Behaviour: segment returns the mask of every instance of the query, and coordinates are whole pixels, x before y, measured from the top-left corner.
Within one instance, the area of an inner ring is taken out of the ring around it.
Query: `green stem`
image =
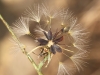
[[[40,71],[46,61],[48,60],[48,56],[46,56],[43,61],[40,62],[38,66],[38,68]]]
[[[38,68],[38,67],[32,58],[28,53],[27,55],[27,52],[23,46],[22,46],[20,42],[16,36],[13,32],[9,25],[3,18],[0,13],[0,18],[1,20],[7,28],[13,37],[15,41],[16,40],[19,46],[22,51],[27,57],[32,64],[36,70],[38,74],[39,75],[44,75],[42,73]]]

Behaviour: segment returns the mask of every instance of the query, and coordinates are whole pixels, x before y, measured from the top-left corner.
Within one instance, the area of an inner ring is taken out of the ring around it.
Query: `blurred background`
[[[73,12],[76,17],[78,18],[78,22],[85,26],[86,27],[90,33],[90,38],[89,36],[90,41],[89,58],[88,63],[89,63],[81,73],[77,73],[77,75],[100,75],[100,0],[46,0],[46,1],[51,7],[55,6],[56,7],[62,7],[69,8],[69,11]],[[33,67],[24,55],[20,51],[16,52],[17,51],[11,51],[10,46],[11,48],[12,44],[9,40],[11,37],[8,31],[2,22],[1,20],[0,22],[0,75],[36,75],[36,73]],[[30,5],[33,5],[34,3],[41,2],[39,3],[44,2],[41,0],[0,0],[0,13],[8,23],[10,25],[19,17],[20,17],[25,9],[26,8]],[[55,60],[51,62],[53,62],[53,64],[51,64],[51,68],[49,65],[49,68],[45,69],[44,70],[44,74],[47,75],[56,75],[57,69],[53,68],[53,67],[55,64]],[[25,38],[24,37],[23,42],[29,42],[31,43],[30,46],[32,45],[31,49],[32,48],[33,48],[34,41],[28,40],[29,41],[24,41],[27,39]],[[52,74],[49,74],[50,73]]]

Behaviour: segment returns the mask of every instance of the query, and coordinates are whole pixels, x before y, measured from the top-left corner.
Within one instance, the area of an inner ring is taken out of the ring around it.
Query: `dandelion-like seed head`
[[[28,52],[27,51],[27,55],[30,55],[32,53],[38,55],[38,57],[44,57],[42,62],[40,62],[39,66],[39,70],[45,63],[47,60],[46,67],[48,66],[50,62],[53,57],[53,55],[55,55],[58,53],[56,52],[61,53],[72,61],[75,65],[78,71],[79,71],[84,68],[83,67],[84,63],[85,63],[83,59],[85,58],[87,51],[86,49],[85,51],[86,43],[86,39],[82,38],[85,37],[86,37],[88,33],[86,32],[85,31],[84,27],[81,26],[83,25],[78,24],[77,19],[77,18],[72,17],[72,13],[69,13],[67,8],[67,10],[64,9],[60,11],[58,10],[54,10],[52,11],[49,7],[44,4],[41,5],[37,4],[38,5],[34,5],[34,7],[29,7],[24,14],[27,17],[22,17],[17,20],[13,25],[15,25],[12,28],[14,32],[15,32],[18,37],[25,35],[29,35],[34,36],[33,40],[36,40],[37,46]],[[72,75],[69,70],[73,68],[68,67],[62,62],[59,63],[58,74],[56,75],[64,75],[69,74],[67,75]],[[67,44],[65,36],[72,39],[73,40],[71,40],[67,42],[71,42],[71,46],[76,49],[79,50],[75,53],[72,49],[71,51],[69,47]],[[30,26],[29,23],[30,21],[34,22],[33,25],[34,23],[33,33],[30,33],[29,26]],[[71,56],[67,55],[67,51],[68,52],[72,52],[72,54]],[[35,53],[35,50],[39,50],[39,54]],[[56,23],[52,22],[53,20],[57,21]],[[57,25],[59,25],[55,27],[55,28],[52,26]],[[22,47],[25,49],[25,48],[23,45]],[[41,36],[36,36],[39,35]],[[65,50],[66,52],[64,52]],[[41,65],[42,63],[42,66]]]

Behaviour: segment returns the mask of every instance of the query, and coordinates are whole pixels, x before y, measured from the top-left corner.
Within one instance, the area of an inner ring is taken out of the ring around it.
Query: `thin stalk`
[[[45,63],[48,59],[48,56],[46,56],[43,61],[40,62],[38,66],[39,70],[41,70],[41,69]]]
[[[62,47],[59,45],[58,45],[60,48],[69,52],[73,52],[71,53],[75,52],[68,49],[66,49]]]
[[[44,46],[38,46],[36,47],[29,52],[27,53],[30,54],[36,50]]]
[[[27,52],[23,46],[22,46],[20,42],[16,36],[13,32],[9,25],[3,18],[1,15],[0,13],[0,18],[1,20],[7,28],[13,37],[15,41],[16,40],[19,46],[22,51],[27,57],[34,67],[38,74],[39,75],[44,75],[42,73],[38,68],[38,67],[32,58],[28,53],[27,55]]]

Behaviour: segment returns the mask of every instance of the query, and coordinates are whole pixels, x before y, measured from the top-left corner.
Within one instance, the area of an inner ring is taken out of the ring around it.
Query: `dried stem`
[[[39,68],[38,69],[38,65],[36,65],[36,64],[32,58],[27,52],[25,49],[21,44],[21,43],[13,32],[8,23],[5,21],[1,15],[0,13],[0,18],[1,20],[7,28],[12,35],[14,39],[15,40],[16,40],[19,46],[22,51],[27,57],[34,67],[38,74],[39,75],[43,75]]]

